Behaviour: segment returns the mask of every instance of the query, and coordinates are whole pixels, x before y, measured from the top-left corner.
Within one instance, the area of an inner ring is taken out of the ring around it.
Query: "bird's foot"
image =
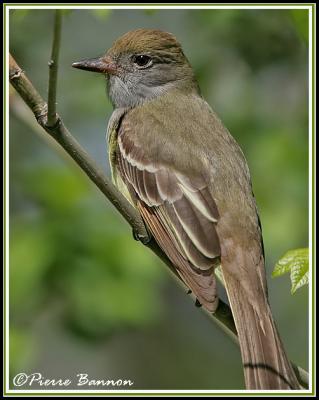
[[[202,305],[196,297],[195,306],[198,307],[202,307]]]
[[[146,245],[152,240],[152,236],[148,230],[146,228],[146,235],[142,235],[137,231],[133,228],[132,231],[132,233],[134,240],[139,241],[143,244]]]

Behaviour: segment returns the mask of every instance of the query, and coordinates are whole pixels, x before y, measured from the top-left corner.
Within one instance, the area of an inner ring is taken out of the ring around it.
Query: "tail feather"
[[[287,357],[274,322],[267,299],[258,311],[249,303],[240,283],[229,274],[223,270],[226,285],[226,289],[233,313],[236,327],[238,334],[243,364],[246,387],[248,389],[274,389],[289,390],[301,388],[289,361]]]

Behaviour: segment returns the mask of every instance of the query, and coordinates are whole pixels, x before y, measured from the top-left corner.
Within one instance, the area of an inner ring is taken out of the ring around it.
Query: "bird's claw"
[[[142,242],[145,246],[146,245],[150,242],[152,238],[151,234],[147,231],[146,230],[147,235],[142,235],[133,228],[132,231],[133,236],[134,240]]]
[[[195,306],[198,307],[202,307],[202,305],[196,297]]]

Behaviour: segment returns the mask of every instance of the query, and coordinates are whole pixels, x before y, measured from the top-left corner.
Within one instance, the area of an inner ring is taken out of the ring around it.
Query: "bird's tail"
[[[239,282],[238,282],[223,270],[228,297],[231,305],[239,340],[243,365],[246,388],[251,390],[256,389],[270,390],[271,389],[284,390],[301,389],[294,372],[288,359],[278,333],[268,304],[266,298],[261,308],[262,313],[256,311],[248,301],[242,288]]]

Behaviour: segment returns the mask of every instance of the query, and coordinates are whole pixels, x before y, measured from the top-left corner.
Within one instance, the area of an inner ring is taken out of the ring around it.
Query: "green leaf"
[[[277,277],[289,272],[290,272],[291,286],[291,293],[294,294],[296,290],[305,285],[308,284],[309,276],[309,252],[308,248],[301,248],[288,251],[277,263],[272,273],[272,277]]]
[[[309,280],[309,262],[307,257],[307,260],[303,260],[299,265],[299,263],[294,266],[291,271],[291,275],[290,275],[292,287],[291,288],[291,292],[293,295],[296,291],[296,290],[305,285],[308,284]]]

